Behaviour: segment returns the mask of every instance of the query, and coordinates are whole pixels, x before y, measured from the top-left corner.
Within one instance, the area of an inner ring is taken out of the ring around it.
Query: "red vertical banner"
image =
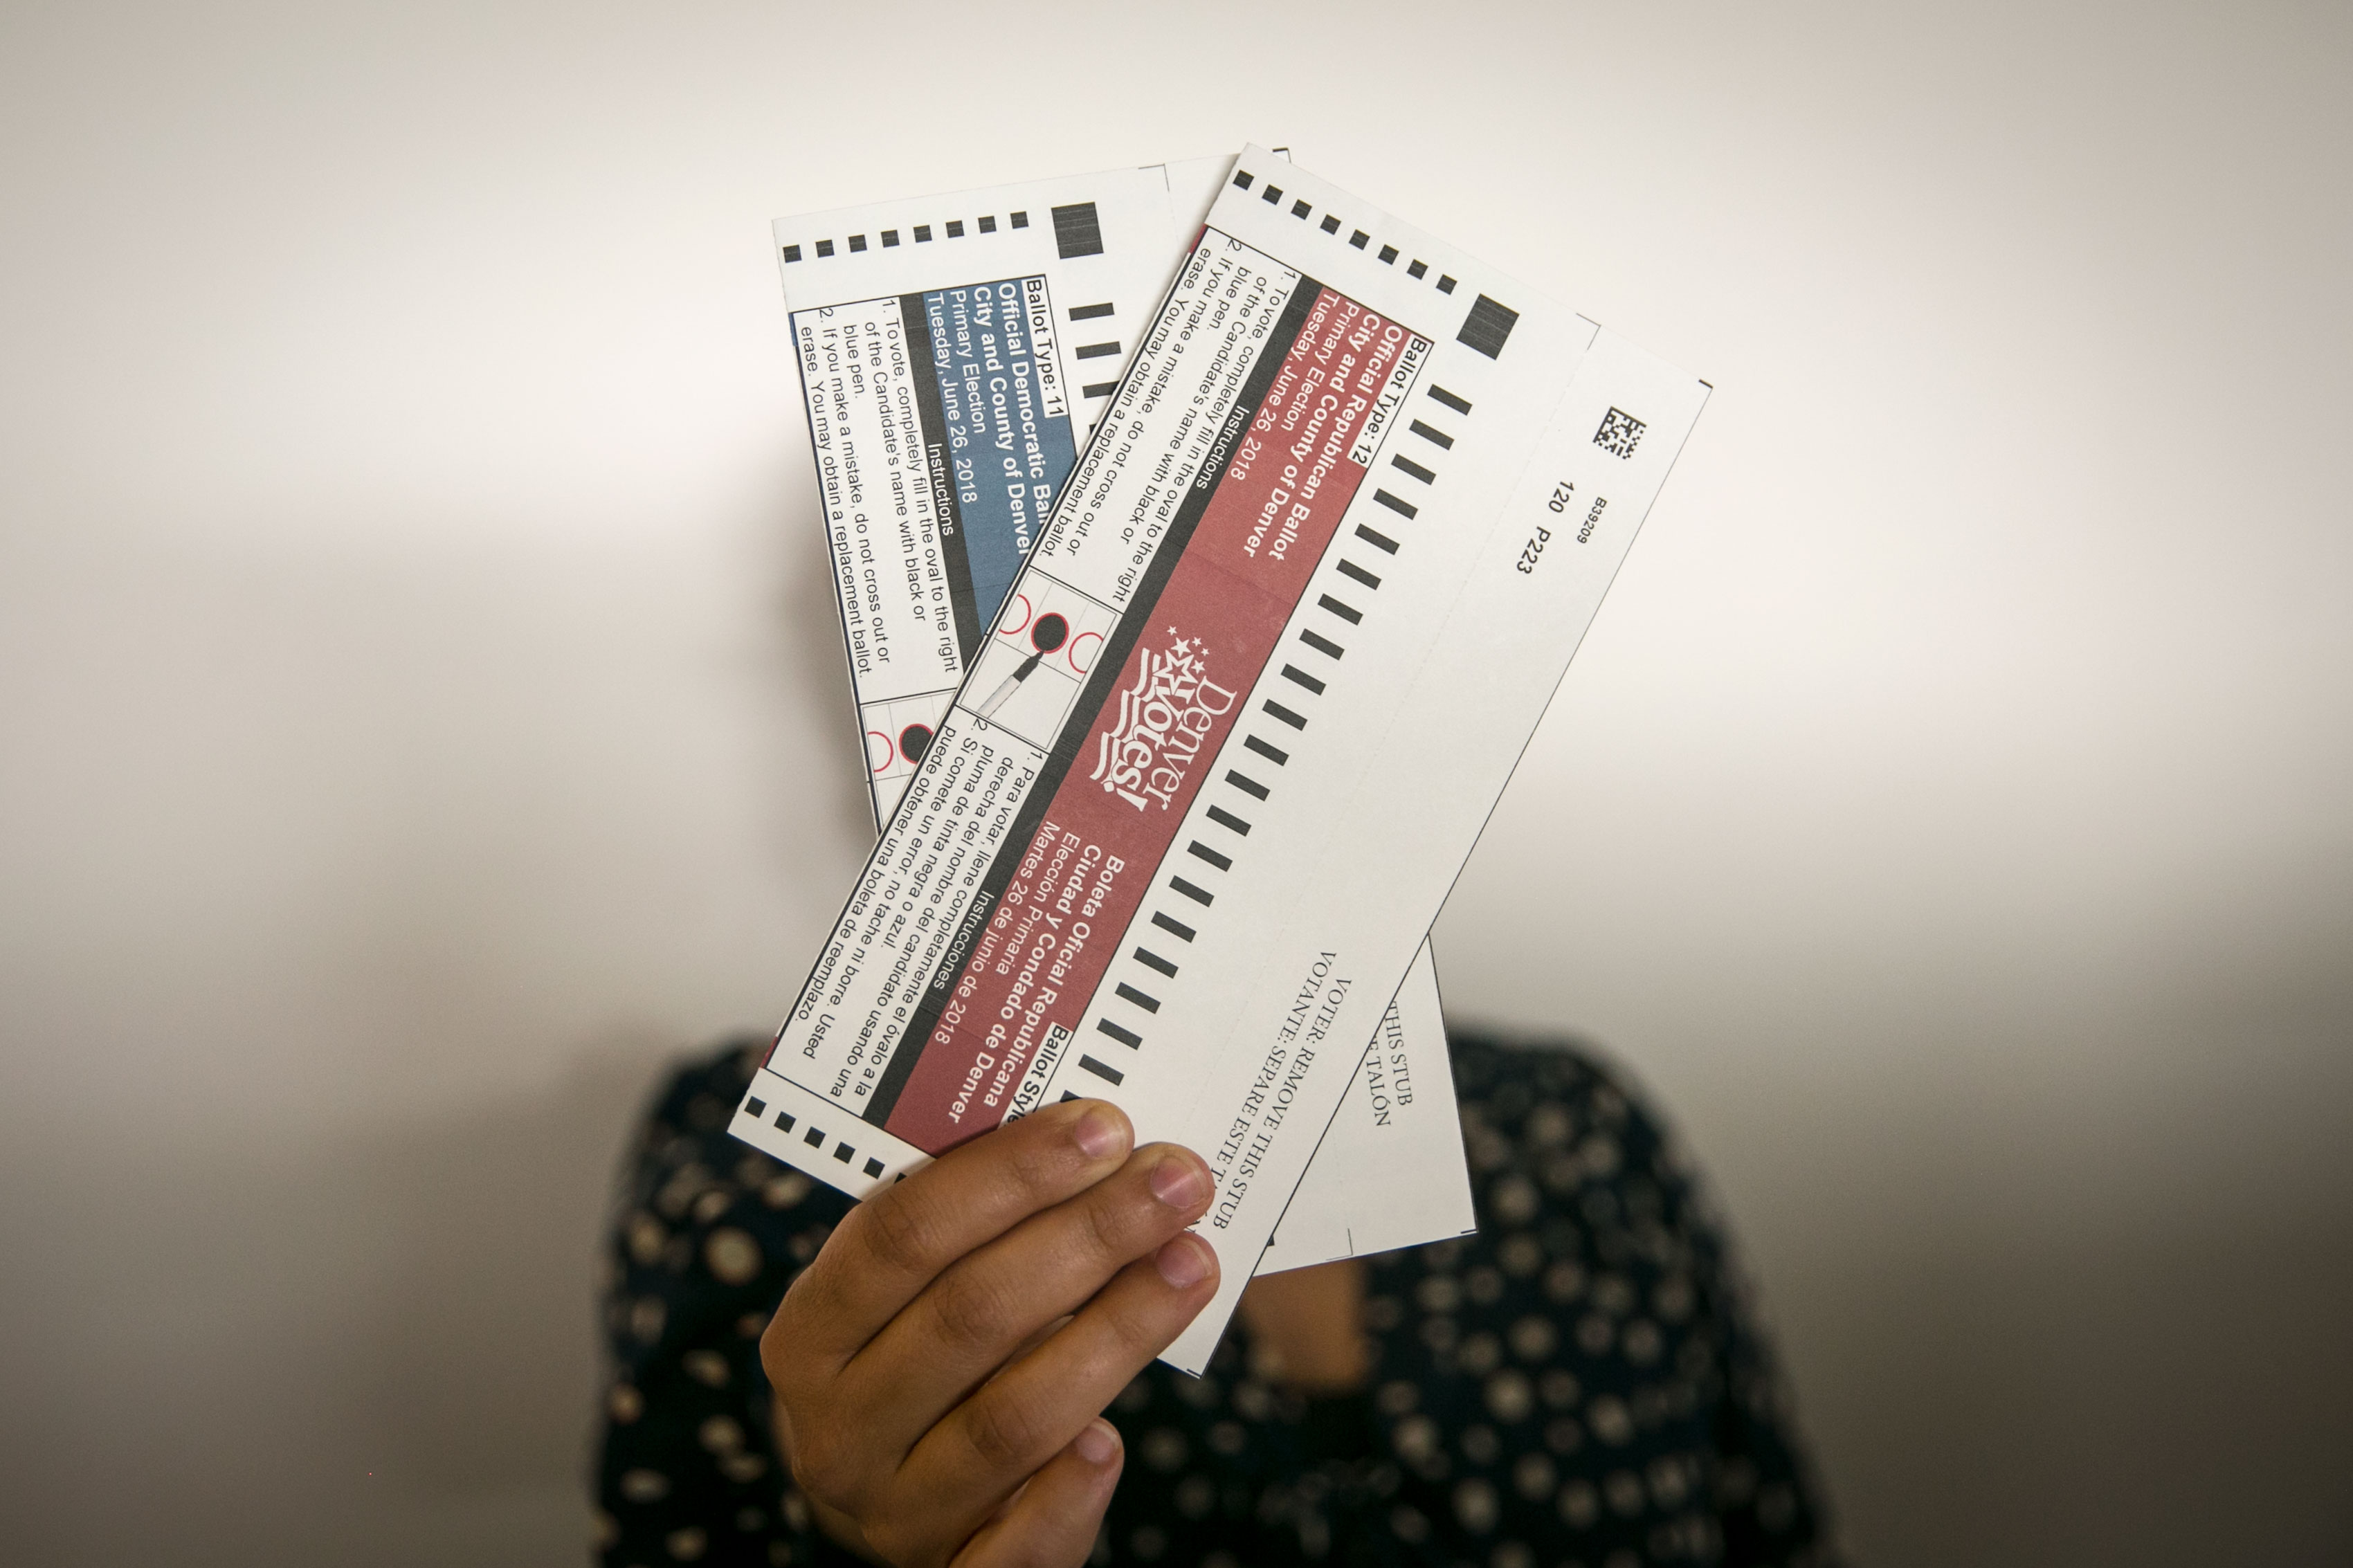
[[[891,1132],[934,1153],[999,1123],[1029,1060],[1053,1027],[1075,1028],[1238,714],[1241,696],[1256,684],[1367,471],[1350,453],[1412,334],[1328,289],[1321,289],[1156,600],[1130,613],[1146,617],[1113,688],[992,913],[885,1125]]]

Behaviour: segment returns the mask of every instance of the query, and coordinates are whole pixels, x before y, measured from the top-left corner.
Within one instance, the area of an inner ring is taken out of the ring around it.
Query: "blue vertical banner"
[[[959,643],[967,664],[976,655],[1030,547],[1041,532],[1059,490],[1075,463],[1076,450],[1045,279],[1033,275],[901,297],[911,352],[932,371],[916,378],[929,473],[937,497]]]

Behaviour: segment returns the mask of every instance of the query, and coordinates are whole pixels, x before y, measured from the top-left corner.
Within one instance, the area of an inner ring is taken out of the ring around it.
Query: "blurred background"
[[[1713,402],[1437,931],[1456,1018],[1588,1035],[1644,1080],[1704,1163],[1745,1242],[1852,1548],[1870,1563],[2345,1563],[2353,1547],[2353,14],[2341,5],[999,5],[16,4],[0,26],[0,1552],[20,1563],[557,1564],[582,1560],[596,1234],[618,1140],[662,1062],[681,1048],[782,1016],[869,834],[766,220],[805,208],[1270,143],[1711,379]]]

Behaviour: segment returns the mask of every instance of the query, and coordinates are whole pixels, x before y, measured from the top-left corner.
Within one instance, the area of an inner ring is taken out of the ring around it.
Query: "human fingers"
[[[1031,1478],[1020,1492],[973,1536],[954,1560],[954,1568],[1077,1568],[1090,1554],[1124,1466],[1124,1449],[1116,1428],[1098,1416]]]
[[[1125,1266],[1154,1251],[1199,1217],[1215,1192],[1209,1173],[1198,1155],[1172,1144],[1140,1148],[1119,1171],[1084,1192],[1020,1223],[1002,1237],[952,1264],[862,1350],[839,1374],[842,1393],[854,1405],[897,1427],[907,1448],[984,1379],[1018,1356],[1048,1324],[1076,1311]]]
[[[763,1360],[778,1389],[838,1370],[949,1265],[1030,1215],[1071,1197],[1119,1166],[1133,1146],[1133,1129],[1124,1112],[1103,1101],[1063,1101],[976,1138],[853,1208],[787,1292],[763,1341]]]
[[[921,1495],[947,1515],[983,1515],[1047,1461],[1186,1328],[1215,1295],[1219,1272],[1214,1251],[1198,1237],[1180,1233],[1152,1255],[1125,1268],[1054,1337],[979,1388],[934,1427],[910,1455],[899,1479],[909,1495]]]

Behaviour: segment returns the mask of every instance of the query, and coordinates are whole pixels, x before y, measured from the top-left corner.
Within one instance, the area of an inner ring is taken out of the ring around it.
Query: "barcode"
[[[1595,445],[1620,458],[1628,458],[1632,456],[1646,427],[1645,424],[1613,406],[1609,409],[1593,439]]]

